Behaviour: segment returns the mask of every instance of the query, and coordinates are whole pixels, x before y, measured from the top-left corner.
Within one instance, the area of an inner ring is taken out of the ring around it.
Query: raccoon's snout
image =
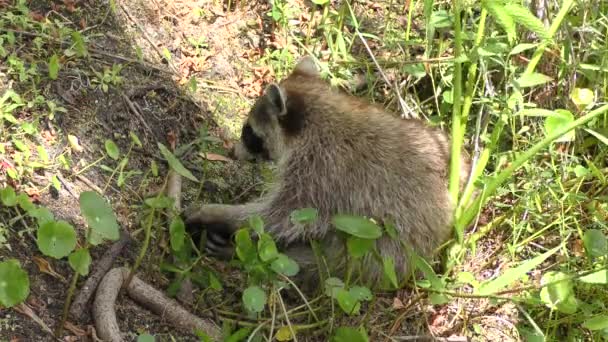
[[[244,161],[251,161],[255,160],[255,156],[249,152],[241,142],[236,142],[234,146],[229,153],[232,153],[233,158]]]
[[[237,157],[235,152],[235,148],[233,145],[227,152],[227,157],[231,159],[237,159]]]

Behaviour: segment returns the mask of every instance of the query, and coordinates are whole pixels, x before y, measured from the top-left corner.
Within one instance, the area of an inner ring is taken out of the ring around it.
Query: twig
[[[130,241],[130,237],[128,233],[121,229],[121,235],[119,240],[113,243],[111,247],[107,250],[100,260],[95,265],[94,270],[85,282],[80,291],[76,296],[70,310],[70,315],[75,319],[81,318],[84,313],[87,304],[97,288],[101,280],[104,276],[111,268],[115,260],[120,254],[124,248]]]
[[[120,6],[122,10],[129,20],[135,25],[142,35],[148,42],[162,60],[164,57],[162,53],[158,47],[152,40],[138,22],[134,20],[130,14],[125,7],[121,4]],[[167,59],[167,62],[172,72],[178,74],[178,70],[175,66],[171,60]]]
[[[407,104],[403,99],[399,91],[399,88],[394,86],[390,81],[377,61],[367,42],[363,36],[357,28],[356,32],[359,38],[362,42],[371,58],[386,84],[394,91],[398,98],[400,107],[402,114],[406,117],[413,117],[416,115],[410,115],[407,113],[413,113],[413,111],[409,108]]]
[[[82,182],[93,190],[99,193],[99,194],[103,194],[103,192],[101,188],[100,188],[87,178],[84,176],[80,175],[76,175],[76,178]]]
[[[127,104],[131,110],[138,118],[153,138],[154,134],[152,130],[145,120],[142,115],[137,109],[134,105],[132,101],[122,92],[121,91],[121,96],[123,99]]]
[[[294,330],[289,318],[285,304],[280,293],[281,289],[277,290],[277,296],[282,309],[284,314],[285,314],[285,317],[284,317],[286,321],[293,338],[295,342],[297,342],[297,338]]]
[[[77,199],[79,198],[79,195],[75,193],[70,183],[59,173],[56,174],[58,175],[56,175],[59,181],[63,184],[70,195]]]
[[[41,329],[47,333],[55,339],[55,340],[60,341],[60,340],[53,335],[53,332],[47,324],[32,310],[29,306],[24,303],[22,303],[14,307],[15,311],[27,316],[30,318],[41,327]]]

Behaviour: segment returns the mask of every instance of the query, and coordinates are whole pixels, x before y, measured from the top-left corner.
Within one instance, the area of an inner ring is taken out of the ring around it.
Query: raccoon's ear
[[[317,76],[319,75],[319,71],[315,64],[314,59],[310,56],[303,56],[299,61],[295,67],[294,72],[309,76]]]
[[[265,97],[272,110],[272,113],[276,115],[276,116],[280,116],[285,115],[287,111],[286,106],[286,97],[284,92],[277,83],[269,84],[265,90],[264,98]]]

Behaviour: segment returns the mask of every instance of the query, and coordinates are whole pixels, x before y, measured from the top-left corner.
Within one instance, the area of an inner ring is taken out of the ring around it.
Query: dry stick
[[[115,260],[130,240],[129,234],[122,230],[120,239],[112,244],[112,245],[95,265],[94,270],[85,282],[80,291],[76,296],[70,308],[70,315],[75,319],[79,319],[84,313],[87,304],[95,292],[101,280],[104,276],[111,268]]]
[[[179,304],[134,275],[131,281],[127,286],[125,291],[134,301],[150,310],[169,322],[174,326],[190,333],[194,330],[204,331],[214,341],[220,340],[220,328],[210,321],[199,318],[186,310]],[[123,341],[117,321],[114,309],[114,304],[119,292],[130,272],[127,267],[113,268],[103,279],[97,291],[93,309],[95,324],[99,337],[105,341],[118,342]]]
[[[90,180],[84,176],[82,175],[77,174],[76,177],[76,178],[82,182],[90,188],[98,193],[103,195],[103,190],[96,185]]]
[[[143,116],[135,106],[128,96],[127,96],[123,93],[121,93],[121,96],[125,102],[131,110],[138,118],[153,138],[155,136],[154,135],[153,131],[145,120]]]
[[[407,105],[401,96],[399,88],[393,85],[388,78],[377,61],[372,51],[367,42],[363,36],[357,28],[356,32],[359,38],[362,42],[368,53],[386,84],[394,91],[397,96],[401,110],[403,115],[409,118],[410,117],[409,113],[413,112]]]

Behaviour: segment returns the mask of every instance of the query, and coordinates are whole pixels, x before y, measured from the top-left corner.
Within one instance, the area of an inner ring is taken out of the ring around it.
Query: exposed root
[[[79,292],[76,296],[70,308],[70,314],[74,319],[78,319],[83,316],[87,305],[105,274],[110,270],[115,260],[129,241],[130,237],[127,232],[121,231],[121,236],[119,240],[113,243],[113,244],[96,264],[93,271],[87,279]]]
[[[190,333],[196,330],[203,331],[215,341],[220,339],[220,328],[210,321],[199,318],[186,310],[179,304],[134,275],[126,290],[127,294],[135,301],[165,319],[174,326]],[[102,340],[115,342],[123,341],[117,321],[114,309],[114,304],[121,288],[130,273],[128,268],[121,267],[112,269],[103,279],[98,288],[93,308],[93,314],[98,335]]]
[[[121,268],[115,268],[108,272],[103,278],[96,292],[96,297],[93,306],[93,316],[98,336],[105,341],[118,342],[123,341],[117,321],[114,309],[114,304],[122,286],[123,282],[123,273]]]

